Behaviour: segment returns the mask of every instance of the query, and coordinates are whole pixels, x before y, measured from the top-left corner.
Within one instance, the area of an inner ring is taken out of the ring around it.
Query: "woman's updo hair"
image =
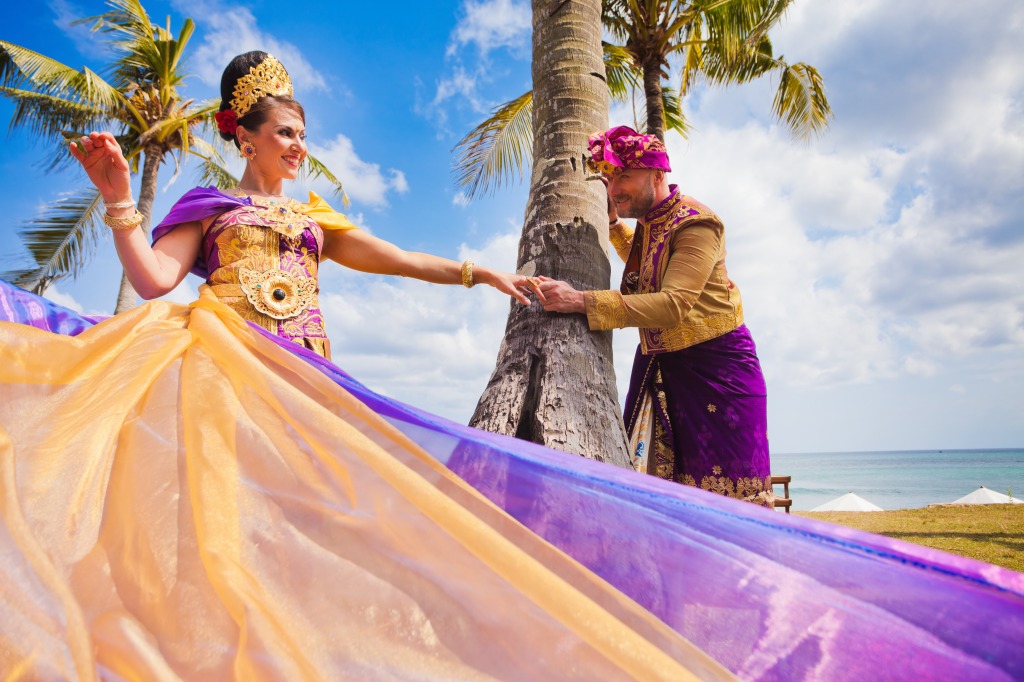
[[[235,86],[241,77],[249,74],[251,69],[258,66],[271,55],[262,51],[251,51],[234,57],[223,72],[221,83],[221,102],[219,110],[222,112],[231,108],[231,102],[234,97]],[[269,113],[274,107],[283,106],[292,110],[305,122],[304,110],[300,103],[290,95],[264,95],[251,105],[245,115],[237,118],[237,124],[251,130],[256,130],[267,120]],[[233,141],[236,147],[240,147],[236,134],[220,130],[220,134],[223,139]]]

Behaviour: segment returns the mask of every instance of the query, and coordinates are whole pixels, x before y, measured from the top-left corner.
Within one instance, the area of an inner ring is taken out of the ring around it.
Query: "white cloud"
[[[253,50],[262,50],[275,56],[287,69],[296,91],[296,96],[299,100],[313,92],[326,90],[327,86],[324,76],[311,65],[297,46],[274,37],[272,33],[261,29],[251,11],[243,5],[235,5],[217,1],[177,0],[174,4],[177,9],[190,15],[203,30],[203,41],[189,59],[189,67],[206,83],[219,90],[221,77],[224,69],[234,56]]]
[[[93,59],[108,59],[111,55],[105,42],[97,39],[97,34],[93,32],[91,24],[75,24],[75,22],[92,13],[83,10],[67,0],[48,0],[47,4],[55,16],[54,23],[73,43],[79,53]],[[81,65],[71,64],[66,65],[78,69]]]
[[[494,367],[511,299],[490,287],[481,285],[468,290],[460,286],[441,286],[395,277],[373,276],[326,264],[321,270],[322,281],[320,301],[325,314],[335,362],[374,390],[463,423],[468,421]],[[495,236],[479,248],[463,244],[454,260],[470,259],[493,268],[510,271],[515,267],[519,232]]]
[[[452,39],[448,49],[448,55],[454,54],[459,47],[474,43],[483,58],[491,50],[502,48],[523,48],[528,42],[531,30],[531,9],[529,3],[510,0],[482,0],[478,2],[467,0],[464,6],[465,13],[452,33]]]
[[[339,133],[333,140],[324,145],[310,145],[310,152],[334,172],[341,181],[349,197],[355,202],[360,202],[375,207],[386,206],[388,193],[393,191],[401,194],[409,191],[409,185],[404,173],[397,169],[382,170],[379,164],[365,161],[359,157],[350,138]],[[314,190],[319,185],[314,182]]]
[[[489,53],[495,50],[506,49],[517,59],[528,59],[532,19],[529,3],[512,0],[467,0],[463,6],[464,13],[453,30],[445,56],[452,64],[447,74],[437,81],[434,95],[429,104],[417,106],[417,113],[432,119],[443,133],[449,117],[448,107],[454,102],[457,108],[466,107],[475,114],[487,113],[493,104],[480,94],[480,88],[491,81]],[[473,65],[468,70],[463,62],[463,54],[469,46],[476,46],[471,57],[466,60]]]
[[[471,201],[470,197],[465,192],[459,191],[454,194],[452,198],[452,204],[463,208],[469,205]]]
[[[57,285],[51,285],[43,292],[43,297],[57,304],[81,314],[86,314],[82,305],[71,295],[60,290]]]

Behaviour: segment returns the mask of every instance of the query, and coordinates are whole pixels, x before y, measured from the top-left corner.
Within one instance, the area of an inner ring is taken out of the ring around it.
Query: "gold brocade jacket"
[[[680,350],[728,333],[744,323],[740,290],[728,279],[725,263],[724,225],[712,211],[692,198],[682,195],[673,184],[670,196],[640,220],[635,234],[621,221],[612,226],[610,236],[613,246],[626,263],[620,290],[583,292],[590,329],[601,330],[628,327],[639,327],[642,354],[649,355]]]

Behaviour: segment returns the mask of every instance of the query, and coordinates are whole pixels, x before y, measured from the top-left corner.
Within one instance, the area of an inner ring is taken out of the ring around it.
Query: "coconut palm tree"
[[[603,0],[602,24],[617,44],[606,43],[604,52],[608,86],[613,98],[625,100],[636,87],[643,90],[646,130],[663,140],[666,128],[687,134],[680,103],[699,81],[718,86],[740,84],[771,74],[778,75],[779,83],[772,106],[773,114],[787,126],[795,137],[805,139],[824,130],[832,114],[820,73],[806,63],[788,64],[783,57],[774,55],[768,32],[779,23],[793,0]],[[500,106],[456,146],[456,181],[470,197],[493,190],[520,174],[530,158],[530,129],[520,122],[528,118],[533,94],[528,93]],[[670,78],[670,60],[681,64],[678,91],[665,84]]]
[[[600,182],[589,182],[579,158],[590,133],[604,125],[608,115],[608,90],[602,67],[600,0],[533,0],[532,77],[536,103],[532,111],[533,171],[518,259],[519,272],[544,274],[571,282],[580,289],[607,289],[611,278],[607,256],[607,220],[605,191]],[[480,428],[518,437],[628,467],[626,436],[618,406],[609,332],[591,332],[582,316],[547,314],[536,306],[513,306],[495,370],[470,423]]]
[[[186,48],[196,26],[191,19],[186,19],[177,35],[172,33],[169,17],[164,27],[153,24],[139,0],[108,0],[109,12],[79,21],[92,22],[94,30],[105,35],[115,56],[104,77],[86,67],[76,70],[37,52],[0,40],[0,94],[15,102],[11,129],[26,129],[55,146],[50,167],[61,167],[72,162],[65,145],[86,130],[113,129],[134,174],[141,172],[138,209],[144,215],[143,230],[149,235],[160,166],[170,157],[179,173],[188,157],[198,158],[202,183],[225,187],[238,184],[224,163],[225,144],[218,134],[214,117],[219,107],[219,101],[200,102],[183,98],[179,90],[187,75],[182,66]],[[53,281],[76,276],[85,268],[101,236],[107,234],[101,221],[102,201],[96,189],[89,187],[55,200],[41,216],[27,224],[19,233],[34,262],[31,267],[5,271],[0,277],[40,294]],[[135,305],[138,297],[126,278],[122,277],[115,314]],[[309,156],[307,174],[324,177],[341,193],[340,181],[320,163]]]

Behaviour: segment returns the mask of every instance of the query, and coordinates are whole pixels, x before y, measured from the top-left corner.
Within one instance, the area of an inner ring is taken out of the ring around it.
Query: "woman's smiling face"
[[[248,161],[253,171],[258,175],[268,179],[277,178],[292,180],[296,178],[301,164],[307,155],[305,125],[300,114],[289,107],[280,105],[272,108],[268,113],[267,120],[254,131],[247,131],[247,138],[256,148],[256,157]]]

